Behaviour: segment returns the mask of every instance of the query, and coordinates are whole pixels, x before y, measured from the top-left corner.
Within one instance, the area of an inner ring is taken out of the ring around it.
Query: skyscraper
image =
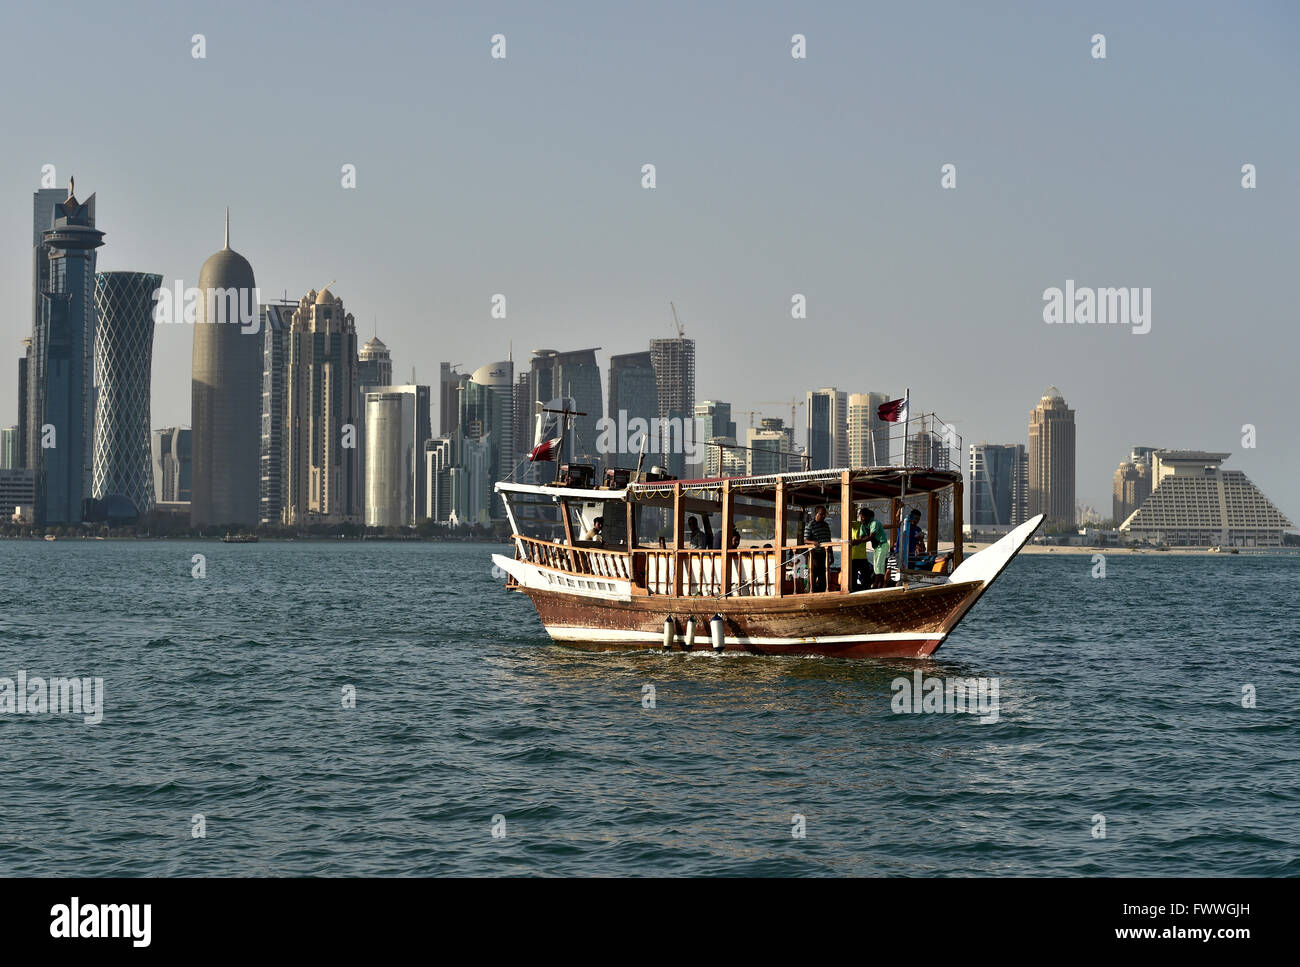
[[[806,469],[801,450],[796,445],[794,441],[794,426],[785,426],[783,418],[761,417],[759,426],[761,430],[779,432],[784,439],[781,448],[784,452],[784,458],[783,470],[795,472]]]
[[[852,394],[847,399],[848,415],[847,421],[848,463],[854,467],[883,466],[890,464],[890,447],[889,432],[891,424],[878,418],[878,407],[889,399],[885,393],[872,392]]]
[[[703,426],[701,436],[705,438],[716,437],[727,437],[736,438],[736,423],[731,419],[732,411],[731,404],[714,400],[705,400],[694,405],[694,417],[698,420],[703,420]]]
[[[377,335],[363,345],[359,352],[359,383],[361,387],[388,386],[392,384],[392,363],[390,351]]]
[[[1135,512],[1152,492],[1152,456],[1155,448],[1145,447],[1134,447],[1128,460],[1121,462],[1113,477],[1113,489],[1112,516],[1116,528]]]
[[[192,500],[192,430],[187,427],[168,427],[153,431],[151,444],[155,503],[170,502],[186,502]]]
[[[255,328],[259,303],[253,270],[248,260],[230,248],[228,213],[224,247],[206,260],[199,275],[200,302],[193,337],[192,378],[192,443],[193,453],[191,523],[196,529],[213,525],[253,527],[259,520],[260,460],[263,342]]]
[[[20,430],[19,426],[0,428],[0,470],[21,469],[19,462],[19,448]]]
[[[848,393],[830,387],[808,392],[806,401],[807,421],[807,452],[811,459],[811,469],[823,469],[846,467],[849,461],[848,438]]]
[[[439,399],[439,436],[450,438],[456,432],[459,415],[459,391],[469,377],[455,369],[458,364],[442,362],[440,366]]]
[[[565,454],[560,462],[573,461],[594,464],[603,463],[597,451],[597,425],[604,411],[601,378],[595,355],[596,348],[562,352],[546,349],[534,350],[532,354],[529,389],[534,401],[544,405],[557,398],[572,397],[580,413],[584,414],[573,419],[572,428],[566,437]]]
[[[1030,416],[1028,453],[1029,475],[1029,515],[1044,514],[1047,522],[1069,527],[1075,524],[1075,432],[1074,411],[1068,407],[1059,390],[1053,385],[1047,390]]]
[[[292,327],[292,314],[299,303],[285,301],[259,306],[263,352],[261,422],[259,460],[259,522],[268,525],[281,524],[285,493],[284,464],[285,368],[289,334]]]
[[[500,480],[511,474],[518,459],[515,449],[515,413],[513,361],[506,360],[487,364],[476,370],[470,378],[470,384],[488,388],[495,395],[496,403],[491,412],[491,425],[484,428],[484,435],[490,434],[491,444],[494,450],[492,473]]]
[[[95,198],[93,194],[83,203],[77,202],[70,183],[68,198],[56,206],[51,228],[42,235],[49,262],[42,293],[40,320],[33,333],[34,371],[29,369],[29,418],[36,437],[28,440],[36,486],[35,517],[36,524],[67,524],[81,521],[84,501],[90,494],[91,443],[93,439],[93,352],[96,318],[93,296],[96,250],[105,234],[95,228]]]
[[[454,467],[454,441],[447,437],[436,437],[426,443],[424,454],[426,469],[426,499],[427,517],[437,523],[447,523],[453,510],[452,497],[452,471]]]
[[[651,420],[659,418],[659,403],[656,376],[650,351],[635,353],[610,355],[608,378],[607,417],[620,427],[633,425],[632,420],[644,420],[647,434]],[[632,438],[631,430],[625,439],[620,429],[615,438],[616,444],[614,451],[607,455],[607,465],[633,468],[640,457],[642,440]],[[645,444],[648,465],[658,458],[647,440]]]
[[[27,414],[21,433],[23,444],[23,466],[34,469],[38,467],[39,450],[41,446],[40,424],[34,423],[38,408],[36,394],[42,390],[38,372],[40,361],[35,357],[44,355],[41,345],[42,333],[43,294],[48,290],[50,268],[49,249],[45,241],[45,232],[53,227],[56,216],[63,212],[62,204],[71,193],[54,188],[36,190],[33,194],[33,268],[31,338],[23,344],[27,361],[24,401],[19,412]],[[93,226],[93,195],[91,201],[91,222]]]
[[[151,432],[150,413],[151,367],[154,326],[154,294],[162,284],[161,274],[115,271],[95,275],[95,301],[98,319],[94,361],[96,396],[93,446],[92,497],[101,500],[118,494],[131,502],[140,516],[147,514],[155,502],[151,466]]]
[[[650,339],[650,353],[656,379],[660,419],[680,422],[693,419],[695,402],[695,341],[680,335],[674,338]],[[665,440],[661,438],[660,454],[669,472],[682,477],[685,472],[684,441]]]
[[[786,470],[786,458],[781,454],[785,449],[785,434],[780,430],[749,427],[746,434],[745,471],[750,476],[774,474]]]
[[[366,388],[364,402],[367,441],[365,479],[365,524],[374,527],[409,526],[415,522],[415,501],[416,467],[423,459],[423,442],[416,450],[416,394],[397,391],[396,387]]]
[[[428,516],[425,449],[431,433],[431,388],[422,384],[366,387],[363,400],[366,426],[365,473],[365,521],[368,526],[410,526]]]
[[[974,526],[1015,526],[1027,519],[1028,497],[1028,458],[1025,446],[1020,444],[995,444],[981,443],[970,445],[970,498],[971,506],[970,523]]]
[[[29,397],[28,376],[32,353],[32,337],[25,337],[22,341],[23,353],[18,362],[18,417],[17,452],[13,468],[25,468],[28,464],[28,444],[29,420],[28,413]]]
[[[309,291],[293,314],[287,347],[286,370],[284,446],[285,504],[282,517],[287,524],[359,522],[362,518],[362,470],[358,457],[359,362],[354,317],[345,311],[342,301],[327,289]]]

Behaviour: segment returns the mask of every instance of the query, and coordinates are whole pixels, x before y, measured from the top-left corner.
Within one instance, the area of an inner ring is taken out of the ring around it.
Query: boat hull
[[[689,651],[712,651],[710,621],[716,613],[724,622],[724,651],[756,654],[858,658],[922,658],[936,651],[986,587],[983,581],[840,594],[832,592],[789,598],[730,598],[639,596],[622,602],[529,587],[518,588],[530,596],[549,635],[558,643],[587,650],[664,649],[666,619],[674,623],[670,650],[686,650],[687,620],[695,618],[695,636]]]

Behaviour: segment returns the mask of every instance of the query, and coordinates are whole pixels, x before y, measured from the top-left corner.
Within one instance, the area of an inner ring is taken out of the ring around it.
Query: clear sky
[[[435,383],[440,359],[477,366],[537,347],[632,352],[671,332],[670,299],[698,344],[697,396],[789,418],[789,408],[755,405],[823,387],[902,394],[954,421],[967,442],[1026,442],[1028,413],[1051,383],[1078,412],[1078,496],[1109,516],[1112,470],[1133,444],[1224,450],[1294,519],[1300,520],[1300,437],[1294,420],[1299,341],[1293,284],[1300,210],[1300,5],[1292,3],[462,3],[126,3],[7,4],[0,28],[0,334],[5,350],[0,421],[16,421],[16,355],[30,327],[31,197],[46,163],[98,198],[99,268],[150,271],[194,286],[203,260],[221,246],[223,207],[230,205],[232,246],[252,262],[264,299],[330,282],[368,339],[377,323],[398,375]],[[1043,291],[1070,278],[1080,286],[1152,288],[1152,329],[1044,324]],[[191,329],[158,326],[153,363],[153,425],[189,423]],[[807,296],[808,319],[790,319],[792,294]],[[508,318],[490,319],[492,294],[507,295]],[[942,164],[956,165],[957,189],[940,188]],[[792,34],[807,36],[807,58],[791,58]],[[1242,189],[1242,164],[1256,165],[1258,187]],[[357,188],[341,187],[341,166],[356,164]],[[656,164],[657,188],[641,188],[644,163]],[[1243,450],[1241,426],[1257,427],[1257,448]],[[506,59],[489,56],[495,33],[506,35]],[[1092,34],[1106,35],[1106,59],[1092,57]],[[190,56],[195,33],[205,34],[206,59]]]

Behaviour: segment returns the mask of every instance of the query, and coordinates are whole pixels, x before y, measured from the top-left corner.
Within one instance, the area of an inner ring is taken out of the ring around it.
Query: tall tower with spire
[[[47,263],[45,272],[37,271],[39,284],[37,319],[33,334],[33,362],[29,376],[30,466],[34,469],[36,494],[35,521],[42,525],[78,523],[82,520],[83,501],[90,496],[94,406],[93,367],[96,319],[93,291],[97,248],[101,246],[104,233],[95,228],[95,195],[83,202],[76,200],[71,182],[66,199],[53,207],[48,228],[40,234]]]
[[[245,257],[230,249],[229,214],[226,210],[224,247],[205,261],[199,276],[200,303],[194,333],[192,364],[192,485],[191,526],[254,527],[259,521],[259,451],[261,412],[262,340],[258,331],[258,299],[252,267]]]

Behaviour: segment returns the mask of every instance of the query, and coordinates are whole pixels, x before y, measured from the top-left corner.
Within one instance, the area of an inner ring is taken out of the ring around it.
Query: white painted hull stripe
[[[746,637],[724,636],[724,644],[788,645],[849,643],[868,641],[897,641],[940,640],[946,637],[944,633],[893,634],[880,634],[834,635],[791,638],[777,637]],[[599,629],[571,626],[545,626],[552,639],[567,641],[614,642],[647,641],[662,642],[662,630],[656,632],[614,629]],[[712,641],[707,623],[697,628],[695,641],[697,647],[710,647]],[[674,635],[674,643],[684,641],[684,632]]]

